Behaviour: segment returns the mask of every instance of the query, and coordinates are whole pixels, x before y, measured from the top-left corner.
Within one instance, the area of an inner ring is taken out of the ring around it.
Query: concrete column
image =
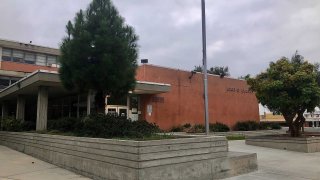
[[[2,103],[2,120],[3,118],[8,116],[8,108],[6,103]]]
[[[131,118],[130,115],[131,115],[130,102],[130,95],[127,95],[127,118]]]
[[[25,121],[25,102],[26,104],[25,97],[22,95],[18,95],[17,100],[16,115],[16,119],[18,119],[24,121]]]
[[[77,98],[77,118],[81,117],[80,116],[79,110],[80,104],[79,106],[80,102],[80,95],[78,95]]]
[[[47,119],[48,101],[48,87],[40,86],[38,90],[37,108],[37,117],[36,130],[39,131],[43,130],[47,130]]]
[[[92,97],[91,94],[91,90],[88,91],[87,100],[87,115],[90,115],[91,111],[91,101]]]

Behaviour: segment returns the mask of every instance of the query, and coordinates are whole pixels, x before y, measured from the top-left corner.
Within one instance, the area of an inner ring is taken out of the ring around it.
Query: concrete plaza
[[[65,170],[56,166],[37,159],[30,156],[8,148],[4,146],[0,146],[0,180],[68,180],[72,179],[76,180],[84,180],[89,179],[82,176],[76,174],[67,170]]]
[[[256,152],[258,160],[258,171],[251,173],[229,178],[226,180],[316,180],[320,179],[320,152],[314,153],[305,153],[274,149],[269,148],[246,145],[243,139],[240,141],[229,141],[229,145],[230,151],[249,152]]]

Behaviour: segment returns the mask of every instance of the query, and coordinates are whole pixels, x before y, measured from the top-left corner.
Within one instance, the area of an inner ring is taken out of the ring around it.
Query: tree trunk
[[[299,123],[296,123],[298,118],[300,117],[298,116],[294,122],[294,120],[295,114],[290,114],[292,113],[288,114],[282,113],[288,126],[289,126],[289,132],[291,137],[296,137],[300,136],[300,128]]]
[[[290,135],[293,137],[297,137],[301,136],[301,131],[305,121],[305,119],[303,115],[303,111],[299,111],[297,114],[297,116],[295,120],[293,121],[291,121],[291,125],[289,125]]]
[[[298,125],[294,123],[293,123],[290,128],[290,133],[291,137],[297,137],[301,136],[301,127]]]

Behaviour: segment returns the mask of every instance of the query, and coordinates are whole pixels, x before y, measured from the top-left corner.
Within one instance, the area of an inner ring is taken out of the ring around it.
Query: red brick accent
[[[33,72],[37,70],[42,70],[57,71],[58,69],[59,68],[45,66],[41,66],[32,64],[28,64],[12,62],[5,61],[1,61],[1,67],[0,69],[10,71],[25,72],[29,73]]]

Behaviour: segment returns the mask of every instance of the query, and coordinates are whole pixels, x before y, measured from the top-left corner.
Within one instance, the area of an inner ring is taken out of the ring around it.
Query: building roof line
[[[152,64],[144,64],[140,65],[141,67],[144,66],[151,66],[161,68],[175,70],[186,72],[191,72],[194,70],[188,70],[176,68],[164,66]],[[222,78],[225,78],[233,80],[240,80],[245,81],[244,79],[240,79],[229,76],[225,76]],[[208,73],[208,76],[219,77],[220,77],[219,75],[211,74]],[[204,74],[201,72],[194,72],[198,74]]]
[[[21,44],[19,43],[24,44],[28,44],[36,47],[47,48],[56,50],[60,50],[57,48],[51,47],[42,45],[38,45],[30,43],[23,42],[19,41],[13,40],[8,39],[0,38],[0,41],[5,41],[13,43],[17,43]]]

